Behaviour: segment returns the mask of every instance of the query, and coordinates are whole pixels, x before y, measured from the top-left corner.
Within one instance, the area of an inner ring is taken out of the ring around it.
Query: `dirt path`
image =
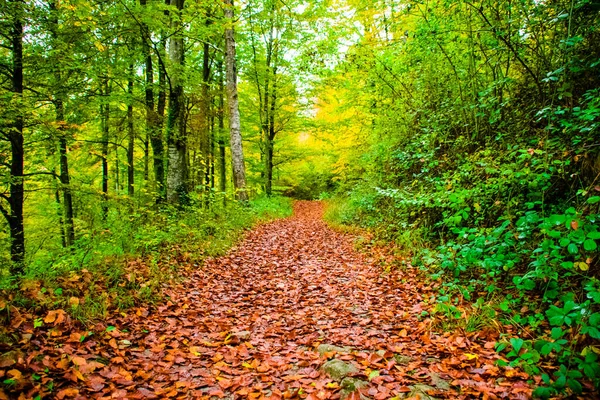
[[[60,360],[64,368],[57,372],[53,397],[65,398],[273,398],[335,399],[341,397],[383,399],[430,395],[440,398],[506,397],[529,398],[531,389],[523,382],[524,374],[494,366],[493,340],[486,332],[435,335],[425,312],[436,291],[422,282],[410,269],[385,275],[367,256],[354,251],[349,236],[331,231],[321,219],[322,206],[318,203],[300,202],[295,205],[295,217],[262,225],[248,234],[246,239],[226,256],[209,262],[182,284],[166,291],[171,301],[152,310],[140,309],[109,322],[116,328],[82,343],[68,342],[54,353],[31,362],[32,368],[43,368]]]

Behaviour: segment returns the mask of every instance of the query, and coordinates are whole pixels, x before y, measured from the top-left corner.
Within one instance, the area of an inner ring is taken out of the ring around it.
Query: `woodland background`
[[[406,256],[442,283],[435,318],[447,329],[515,326],[517,331],[498,344],[498,351],[531,374],[541,374],[546,385],[536,391],[540,397],[563,391],[580,392],[582,381],[600,382],[600,290],[598,252],[600,199],[598,126],[600,117],[600,2],[589,0],[422,1],[364,0],[313,1],[249,0],[235,5],[210,1],[5,1],[0,2],[0,149],[1,209],[6,221],[1,236],[3,311],[11,307],[58,307],[74,296],[87,299],[73,311],[83,320],[101,315],[108,309],[154,300],[165,263],[176,276],[175,261],[224,252],[242,230],[260,219],[289,214],[289,201],[277,196],[328,200],[327,220],[336,225],[357,225],[370,229],[375,239],[393,243],[399,257]],[[236,27],[239,103],[249,202],[237,202],[232,182],[224,32]],[[93,269],[102,295],[68,283],[69,273]],[[181,176],[179,190],[167,187],[168,174]],[[136,271],[128,261],[142,256],[146,267]],[[130,277],[132,270],[146,278],[143,284]],[[400,261],[384,264],[385,268],[404,268]],[[21,205],[23,229],[16,226]],[[169,158],[177,150],[179,165]]]

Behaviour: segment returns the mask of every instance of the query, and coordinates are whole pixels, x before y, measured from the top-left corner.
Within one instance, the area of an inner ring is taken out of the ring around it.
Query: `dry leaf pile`
[[[133,309],[96,326],[92,334],[78,325],[62,310],[50,311],[44,318],[45,326],[36,328],[30,322],[13,318],[14,329],[22,338],[18,348],[5,353],[0,360],[0,379],[13,382],[0,394],[0,398],[106,398],[167,398],[336,399],[341,397],[353,399],[426,398],[530,398],[531,390],[524,372],[496,367],[494,346],[497,336],[492,331],[444,333],[435,333],[425,311],[431,310],[436,288],[410,267],[385,274],[375,261],[377,254],[362,254],[353,249],[351,237],[331,230],[321,219],[322,205],[314,202],[297,202],[294,217],[262,225],[248,233],[245,240],[225,257],[208,261],[204,267],[189,271],[186,281],[165,290],[169,300],[157,307]]]

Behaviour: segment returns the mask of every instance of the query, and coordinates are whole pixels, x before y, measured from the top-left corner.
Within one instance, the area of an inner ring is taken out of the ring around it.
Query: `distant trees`
[[[219,7],[209,1],[191,3],[180,0],[128,0],[124,2],[106,2],[98,7],[89,2],[34,2],[27,0],[10,0],[1,8],[0,95],[1,175],[6,189],[0,194],[0,211],[4,215],[10,237],[7,241],[12,274],[21,275],[27,262],[26,248],[71,247],[81,238],[108,227],[120,215],[160,203],[211,207],[213,196],[225,197],[228,186],[240,201],[248,199],[237,82],[237,59],[235,41],[236,12],[232,0]],[[41,218],[30,219],[43,209],[52,211]],[[24,41],[24,25],[29,39]]]

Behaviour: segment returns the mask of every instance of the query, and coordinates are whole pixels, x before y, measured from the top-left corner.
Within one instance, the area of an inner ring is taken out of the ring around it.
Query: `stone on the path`
[[[342,354],[345,353],[350,353],[352,349],[348,347],[341,347],[329,344],[320,344],[317,348],[317,352],[322,356],[326,353],[334,352]]]
[[[235,337],[236,337],[241,340],[245,341],[249,340],[251,336],[251,332],[249,331],[240,331],[238,332],[234,332],[230,334]]]
[[[432,372],[430,375],[432,383],[434,386],[441,390],[449,390],[450,388],[450,384],[445,380],[441,378],[439,374]]]
[[[340,360],[334,359],[327,362],[323,364],[322,369],[328,376],[335,380],[340,381],[344,378],[349,375],[354,374],[359,372],[358,368],[353,365]]]
[[[347,377],[342,380],[340,385],[341,389],[341,399],[343,400],[347,398],[352,393],[360,389],[367,387],[369,384],[368,382],[355,378]]]
[[[412,358],[411,357],[399,354],[396,354],[395,353],[394,358],[397,364],[401,365],[405,365],[409,364],[412,360]]]

